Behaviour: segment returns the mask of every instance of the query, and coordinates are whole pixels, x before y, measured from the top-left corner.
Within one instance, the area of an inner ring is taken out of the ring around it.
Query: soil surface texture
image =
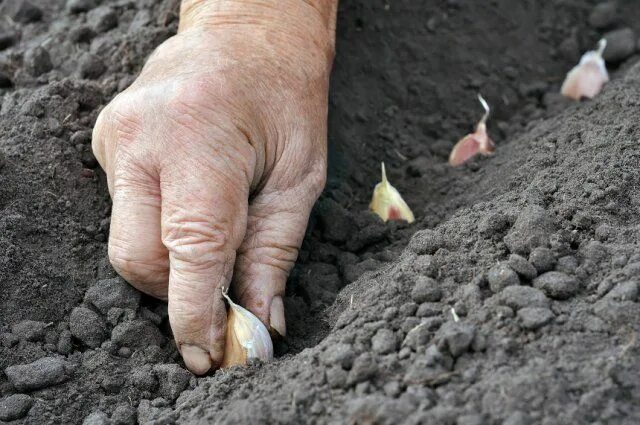
[[[132,82],[150,53],[177,30],[178,0],[0,0],[0,423],[113,425],[190,423],[383,424],[640,424],[640,67],[636,41],[640,32],[640,3],[635,0],[601,3],[585,0],[341,0],[330,102],[330,168],[328,186],[315,208],[285,299],[289,339],[277,344],[275,362],[226,369],[198,378],[186,371],[170,335],[166,304],[141,295],[113,273],[106,257],[110,204],[105,178],[91,152],[91,129],[101,108]],[[612,80],[595,100],[575,103],[557,94],[565,74],[603,35],[609,40],[607,58]],[[470,131],[483,113],[475,95],[480,91],[493,108],[488,130],[498,146],[495,154],[453,169],[446,163],[453,143]],[[380,162],[385,161],[389,178],[415,212],[416,223],[385,223],[366,210],[373,187],[380,179]]]

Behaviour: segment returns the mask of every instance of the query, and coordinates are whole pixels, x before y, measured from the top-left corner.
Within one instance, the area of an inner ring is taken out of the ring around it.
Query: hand
[[[224,348],[226,309],[220,290],[230,285],[234,299],[257,316],[271,329],[285,335],[283,296],[287,276],[296,259],[312,207],[325,183],[328,81],[333,54],[333,35],[316,8],[301,0],[279,0],[275,2],[185,2],[178,34],[165,42],[152,54],[135,83],[111,102],[98,117],[93,136],[93,152],[106,173],[113,204],[108,256],[117,272],[141,291],[168,300],[170,324],[178,347],[188,368],[199,375],[221,364]]]

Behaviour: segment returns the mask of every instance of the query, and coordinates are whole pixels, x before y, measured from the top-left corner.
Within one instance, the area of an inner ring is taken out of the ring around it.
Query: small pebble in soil
[[[18,323],[12,326],[11,330],[13,334],[21,340],[28,341],[39,341],[43,339],[45,335],[46,323],[41,322],[37,321],[26,320]]]
[[[391,353],[395,351],[397,346],[397,341],[395,333],[392,330],[384,328],[380,328],[372,338],[371,343],[372,349],[375,353],[382,354],[387,354]]]
[[[402,317],[406,317],[413,316],[416,312],[418,307],[416,303],[412,302],[410,302],[404,304],[400,306],[399,312]]]
[[[512,253],[527,254],[537,247],[548,245],[550,237],[555,232],[555,225],[553,219],[545,209],[539,206],[530,206],[523,209],[520,213],[513,227],[504,238],[504,242]]]
[[[5,2],[0,9],[0,15],[4,15],[8,17],[13,21],[18,23],[25,24],[40,21],[43,15],[43,11],[28,0],[13,0]]]
[[[433,278],[437,276],[438,270],[438,264],[432,255],[419,255],[412,263],[411,267],[416,273]]]
[[[154,345],[159,347],[165,342],[165,338],[156,326],[149,321],[137,319],[132,321],[121,323],[114,327],[111,334],[111,341],[118,346],[125,346],[134,349],[139,349]]]
[[[603,54],[603,58],[608,62],[615,63],[622,62],[633,54],[636,50],[636,37],[632,28],[622,28],[607,33],[603,36],[607,41],[607,46]]]
[[[13,386],[19,391],[26,391],[40,389],[59,384],[65,381],[69,378],[65,369],[66,364],[64,360],[54,357],[45,357],[28,364],[10,366],[5,369],[5,373]]]
[[[140,300],[140,293],[121,278],[117,277],[116,278],[104,279],[98,281],[88,289],[85,295],[85,301],[94,306],[103,314],[107,314],[110,308],[114,307],[125,308],[136,310]]]
[[[510,254],[507,264],[522,277],[527,280],[531,280],[535,278],[538,274],[537,269],[528,261],[523,257],[517,254]]]
[[[409,385],[414,384],[422,385],[436,382],[441,383],[446,382],[448,369],[444,363],[449,363],[446,357],[452,358],[442,354],[434,344],[426,350],[425,354],[416,357],[414,361],[409,366],[403,378],[404,382]]]
[[[474,338],[475,332],[475,328],[473,325],[459,322],[446,322],[438,332],[436,338],[439,342],[437,347],[442,351],[447,350],[454,357],[458,357],[466,352],[469,348]]]
[[[33,399],[29,395],[23,394],[14,394],[0,399],[0,421],[10,422],[22,418],[27,415],[33,404]]]
[[[638,283],[635,281],[626,281],[617,284],[612,290],[607,293],[606,298],[618,301],[636,301],[639,292]]]
[[[92,27],[95,32],[99,34],[110,30],[118,25],[118,16],[114,9],[108,6],[100,6],[90,11],[87,15],[87,20],[88,24]]]
[[[348,372],[342,368],[338,366],[332,366],[327,369],[325,373],[326,373],[327,382],[331,388],[344,388],[346,385],[348,376]]]
[[[135,408],[125,403],[121,403],[115,409],[111,416],[111,425],[133,425],[137,423],[136,418],[137,412]]]
[[[142,391],[155,392],[159,384],[157,379],[154,373],[149,365],[146,365],[133,369],[131,373],[128,378],[129,382],[138,389]]]
[[[637,303],[630,301],[618,301],[607,298],[603,298],[595,303],[593,307],[593,312],[599,317],[612,326],[628,326],[629,323],[636,323],[640,313],[640,309]]]
[[[400,394],[402,389],[401,386],[400,382],[396,381],[389,381],[384,384],[383,389],[384,393],[389,397],[396,397]]]
[[[148,26],[152,22],[154,18],[149,10],[143,9],[137,12],[130,24],[128,29],[129,33],[137,31],[142,30]]]
[[[495,213],[490,213],[483,217],[478,224],[478,232],[482,235],[488,238],[492,238],[498,235],[503,236],[506,230],[508,230],[510,224],[507,217],[503,214],[498,212],[493,212]]]
[[[576,257],[570,255],[559,258],[555,268],[556,271],[563,272],[568,274],[572,274],[576,272],[577,268],[579,267],[579,263]]]
[[[60,334],[56,347],[59,354],[67,355],[71,352],[73,348],[72,341],[72,333],[68,330],[63,330]]]
[[[97,56],[90,53],[86,53],[81,56],[79,63],[79,73],[81,78],[92,79],[96,79],[102,75],[107,69],[102,59]]]
[[[431,317],[440,315],[443,310],[443,305],[440,303],[426,302],[421,304],[416,312],[416,317],[422,318],[427,317]]]
[[[347,379],[347,385],[351,386],[368,380],[375,376],[377,369],[376,361],[370,353],[365,352],[355,359]]]
[[[617,21],[617,5],[615,1],[606,1],[598,4],[594,7],[589,16],[589,23],[593,28],[600,29],[605,29],[610,27],[614,25]]]
[[[12,46],[16,41],[16,36],[11,32],[4,31],[0,30],[0,51]]]
[[[108,311],[106,317],[108,323],[114,326],[124,322],[128,322],[134,320],[136,314],[135,310],[127,308],[112,307]]]
[[[1,346],[6,348],[10,348],[18,344],[19,340],[16,336],[10,333],[0,333],[0,344]]]
[[[517,314],[518,318],[520,319],[520,323],[523,328],[530,330],[534,330],[538,329],[547,324],[553,319],[554,315],[550,309],[541,307],[526,307],[519,310]]]
[[[84,307],[77,307],[72,310],[69,321],[70,330],[73,335],[89,347],[96,348],[107,338],[107,334],[106,325],[103,319],[96,312]]]
[[[533,286],[541,290],[549,297],[555,299],[566,299],[571,297],[577,293],[579,289],[579,283],[576,278],[561,272],[551,271],[552,272],[547,272],[534,279]]]
[[[509,286],[521,284],[519,278],[516,272],[505,262],[501,262],[489,270],[487,277],[490,289],[495,293],[497,293]]]
[[[398,313],[398,308],[394,306],[390,306],[392,307],[387,307],[384,311],[382,316],[383,320],[389,321],[396,317]]]
[[[546,308],[549,304],[549,300],[545,294],[539,289],[527,286],[509,286],[500,293],[498,297],[498,302],[502,304],[517,310],[518,309],[529,307],[535,307]]]
[[[77,13],[86,12],[96,7],[98,3],[98,0],[68,0],[66,4],[66,10],[72,13]]]
[[[69,39],[76,43],[89,43],[96,35],[94,31],[88,26],[79,26],[69,31]]]
[[[422,323],[412,327],[407,333],[403,341],[401,346],[409,348],[415,351],[418,351],[420,347],[424,347],[430,342],[432,335],[432,331],[426,323]]]
[[[166,399],[173,401],[186,389],[192,376],[191,373],[175,364],[161,364],[159,365],[155,365],[153,369],[158,379],[159,384],[159,394]]]
[[[118,376],[106,375],[102,380],[100,384],[101,388],[108,394],[117,394],[121,389],[124,383],[124,377]],[[107,351],[109,350],[104,350]]]
[[[430,229],[425,229],[416,232],[411,239],[408,246],[408,249],[419,255],[430,254],[434,254],[437,250],[445,245],[445,241],[442,235],[437,231]]]
[[[97,411],[99,412],[94,412],[87,416],[83,421],[82,425],[109,425],[110,421],[108,416],[105,412]]]
[[[355,356],[355,352],[350,344],[339,343],[334,345],[329,345],[320,357],[321,360],[324,365],[329,366],[338,365],[345,369],[351,369]]]
[[[442,296],[442,292],[437,283],[434,279],[428,277],[422,276],[418,276],[415,280],[415,285],[411,293],[411,298],[418,304],[426,302],[436,302],[440,300]]]
[[[640,275],[640,262],[636,261],[638,259],[630,258],[628,264],[624,266],[623,271],[624,274],[628,277],[632,278],[636,277]]]
[[[556,263],[556,258],[553,252],[548,248],[543,247],[539,247],[534,249],[531,253],[529,257],[529,262],[534,265],[538,273],[543,273],[549,271],[553,269]]]
[[[48,51],[43,48],[39,46],[37,46],[30,49],[25,53],[24,60],[25,67],[32,76],[36,77],[48,72],[53,69],[53,65],[50,58]]]

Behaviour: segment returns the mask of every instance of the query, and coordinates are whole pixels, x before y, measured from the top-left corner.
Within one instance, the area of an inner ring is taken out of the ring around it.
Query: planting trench
[[[0,41],[0,421],[15,423],[386,423],[517,424],[540,423],[639,423],[640,374],[638,285],[640,268],[638,111],[640,71],[628,31],[615,33],[612,82],[597,99],[577,105],[556,94],[567,70],[607,32],[628,28],[639,32],[640,4],[621,0],[612,11],[591,1],[341,1],[339,14],[337,52],[331,90],[329,131],[330,165],[328,185],[314,211],[285,299],[289,338],[276,346],[278,358],[270,364],[230,369],[196,379],[184,369],[171,338],[165,304],[140,295],[114,274],[106,259],[110,206],[105,180],[90,151],[90,131],[101,108],[132,81],[152,49],[176,31],[178,1],[1,1]],[[498,146],[496,154],[454,169],[445,164],[453,143],[471,129],[482,113],[475,97],[480,91],[495,109],[488,128]],[[366,210],[381,162],[417,217],[415,224],[383,223]]]

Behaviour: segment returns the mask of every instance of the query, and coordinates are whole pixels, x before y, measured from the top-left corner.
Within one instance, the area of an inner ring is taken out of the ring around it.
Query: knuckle
[[[163,233],[163,242],[175,260],[187,262],[193,267],[200,266],[206,268],[215,263],[219,263],[224,258],[220,258],[226,251],[229,244],[229,233],[225,225],[212,223],[211,220],[194,218],[188,219],[178,218],[174,218],[165,223],[165,229]]]
[[[108,253],[108,257],[111,264],[115,270],[129,282],[136,285],[157,284],[165,281],[168,270],[166,263],[163,258],[144,258],[143,251],[126,248],[123,244],[113,240],[109,241]]]
[[[318,160],[313,163],[305,177],[302,185],[305,193],[307,193],[309,199],[312,205],[318,199],[325,187],[327,178],[326,165],[326,160]]]
[[[141,109],[137,107],[138,102],[137,99],[144,98],[144,94],[140,94],[123,92],[114,99],[102,110],[97,119],[94,129],[93,135],[97,143],[104,143],[107,137],[114,137],[118,142],[130,140],[136,135],[141,132]]]
[[[264,244],[260,246],[256,246],[251,249],[240,254],[243,257],[242,262],[246,264],[258,264],[270,267],[279,271],[286,277],[294,265],[298,255],[299,250],[297,246],[293,245],[273,244]]]

